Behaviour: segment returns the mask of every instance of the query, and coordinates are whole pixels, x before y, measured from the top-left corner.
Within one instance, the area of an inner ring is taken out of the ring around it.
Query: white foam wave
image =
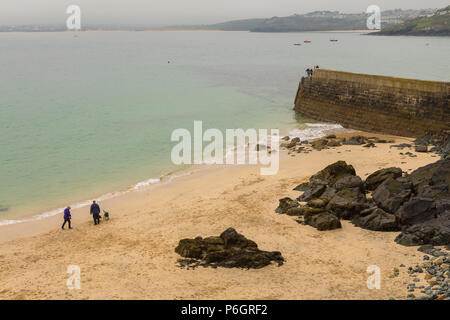
[[[150,178],[150,179],[140,182],[135,185],[134,185],[133,189],[136,190],[146,187],[153,184],[159,183],[161,180],[162,179],[158,179]]]
[[[342,125],[336,124],[312,123],[306,123],[306,128],[294,129],[289,132],[289,136],[293,137],[297,137],[303,140],[315,139],[320,138],[326,136],[332,132],[352,132],[352,130],[346,129],[341,126]]]

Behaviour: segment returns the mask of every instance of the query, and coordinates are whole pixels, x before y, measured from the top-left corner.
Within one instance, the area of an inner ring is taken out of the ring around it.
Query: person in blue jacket
[[[93,216],[94,221],[94,225],[96,225],[100,223],[100,208],[98,204],[97,204],[95,200],[94,200],[90,208],[90,214],[94,215]]]
[[[65,224],[68,223],[69,229],[72,229],[71,224],[71,214],[70,212],[71,208],[69,205],[64,211],[64,223],[63,223],[61,228],[64,230]]]

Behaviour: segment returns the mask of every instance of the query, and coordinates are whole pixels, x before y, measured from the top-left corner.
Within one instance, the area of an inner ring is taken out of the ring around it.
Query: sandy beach
[[[42,220],[0,227],[0,299],[375,299],[406,299],[407,289],[402,283],[408,279],[407,273],[402,271],[398,277],[392,277],[392,270],[401,264],[412,265],[422,260],[416,247],[403,247],[393,241],[399,232],[374,232],[355,227],[348,221],[342,221],[342,229],[323,232],[298,223],[291,217],[274,213],[281,197],[297,197],[300,193],[291,189],[318,171],[337,160],[344,160],[355,167],[357,174],[363,178],[381,168],[396,166],[408,172],[437,160],[437,156],[431,153],[418,153],[416,158],[403,155],[389,144],[377,144],[375,149],[348,145],[304,154],[288,155],[286,150],[281,151],[279,173],[272,176],[261,176],[257,166],[207,167],[166,183],[104,201],[99,205],[111,213],[111,220],[102,222],[98,227],[93,225],[87,207],[72,211],[73,230],[61,230],[62,215]],[[280,251],[286,261],[281,267],[273,265],[257,270],[198,268],[194,270],[181,269],[177,264],[178,255],[173,251],[180,239],[202,236],[218,235],[228,227],[234,227],[238,232],[255,241],[261,250]],[[370,264],[381,267],[381,290],[369,290],[365,284],[369,274],[365,271]],[[81,290],[69,290],[66,285],[68,265],[78,265],[81,269]],[[407,138],[393,137],[397,143],[412,142]]]

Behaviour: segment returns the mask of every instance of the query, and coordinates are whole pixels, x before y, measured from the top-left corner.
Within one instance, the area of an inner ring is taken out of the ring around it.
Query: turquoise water
[[[193,120],[203,120],[203,128],[284,128],[296,126],[298,120],[292,110],[299,79],[306,68],[315,65],[332,69],[444,81],[450,81],[449,38],[397,37],[377,37],[352,34],[309,33],[269,34],[237,32],[88,32],[68,33],[0,33],[0,220],[35,214],[125,188],[139,182],[178,169],[170,162],[170,135],[175,128],[193,128]],[[311,44],[293,45],[311,39]],[[330,42],[331,37],[339,39],[337,43]]]

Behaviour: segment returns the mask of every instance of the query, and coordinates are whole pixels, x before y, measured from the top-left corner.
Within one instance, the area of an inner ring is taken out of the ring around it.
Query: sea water
[[[193,120],[203,120],[203,128],[265,128],[296,129],[290,132],[305,139],[325,134],[328,129],[337,129],[336,125],[310,124],[310,120],[296,116],[292,109],[299,81],[306,68],[314,66],[346,71],[445,81],[450,81],[450,39],[445,37],[382,37],[343,33],[261,33],[239,32],[64,32],[60,33],[0,33],[0,224],[15,223],[26,217],[44,213],[57,214],[60,208],[70,204],[86,205],[87,200],[128,188],[136,189],[158,182],[162,175],[179,169],[170,161],[170,152],[175,143],[170,141],[171,132],[178,128],[193,129]],[[340,41],[329,42],[333,37]]]

